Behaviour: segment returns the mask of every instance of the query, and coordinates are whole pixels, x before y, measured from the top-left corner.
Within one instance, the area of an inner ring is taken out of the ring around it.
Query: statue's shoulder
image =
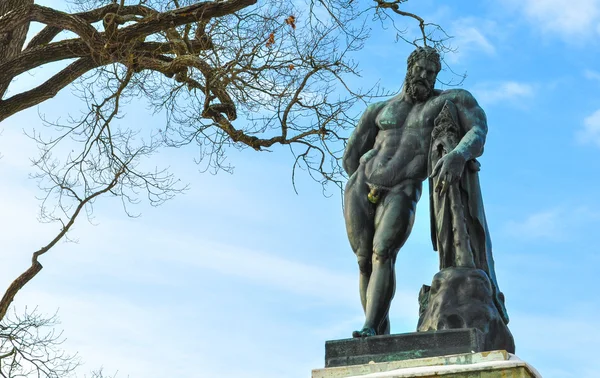
[[[393,99],[389,99],[385,100],[369,104],[367,107],[366,112],[373,112],[377,113],[380,110],[392,100]]]
[[[437,101],[443,104],[447,100],[451,101],[456,104],[460,104],[466,107],[470,107],[478,105],[478,104],[474,96],[468,91],[464,89],[459,88],[451,89],[440,91],[439,95],[435,97]]]

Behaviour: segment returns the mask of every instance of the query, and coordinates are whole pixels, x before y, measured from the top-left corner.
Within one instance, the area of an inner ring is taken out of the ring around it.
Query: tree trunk
[[[22,51],[29,27],[29,22],[28,22],[12,30],[0,30],[0,64],[1,64],[17,56]],[[2,0],[0,3],[0,17],[5,15],[18,7],[33,4],[34,0]],[[8,80],[0,82],[0,99],[2,99],[12,79],[12,77]]]

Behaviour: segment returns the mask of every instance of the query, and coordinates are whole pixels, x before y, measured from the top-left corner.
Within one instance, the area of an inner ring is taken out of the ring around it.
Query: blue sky
[[[193,377],[234,376],[244,378],[307,377],[312,369],[324,366],[324,340],[348,337],[363,322],[357,288],[357,266],[345,235],[340,196],[323,197],[320,185],[301,174],[296,195],[291,184],[292,159],[287,149],[277,147],[270,153],[232,150],[228,159],[236,167],[234,174],[200,174],[194,162],[195,148],[167,151],[151,163],[166,165],[192,189],[156,209],[142,203],[134,209],[143,215],[134,219],[125,216],[117,199],[103,198],[96,203],[93,224],[80,218],[71,236],[79,243],[62,243],[41,259],[45,269],[20,293],[15,302],[17,310],[36,307],[43,313],[59,313],[66,338],[65,349],[79,354],[85,363],[79,376],[101,366],[120,377]],[[480,178],[493,243],[499,284],[505,294],[518,356],[535,366],[545,378],[597,378],[599,367],[594,349],[600,336],[597,324],[600,302],[594,279],[600,262],[595,236],[600,226],[600,164],[600,0],[485,0],[480,2],[411,0],[404,8],[446,28],[459,52],[445,57],[456,72],[468,72],[462,87],[473,93],[487,113],[489,130]],[[3,251],[0,287],[6,287],[29,264],[31,252],[49,241],[57,226],[37,223],[36,184],[27,178],[35,148],[21,131],[42,128],[38,112],[57,117],[77,105],[67,89],[54,99],[1,123],[0,196],[0,241]],[[429,239],[427,200],[419,203],[415,227],[397,262],[398,289],[391,309],[392,333],[411,332],[416,326],[418,289],[436,273],[437,258]],[[396,42],[393,31],[373,25],[372,38],[356,57],[363,75],[352,82],[365,88],[380,79],[391,90],[402,85],[410,46]],[[121,122],[160,128],[163,120],[134,105]],[[17,86],[40,80],[44,71],[18,79]],[[63,0],[38,2],[64,8]],[[441,81],[453,77],[447,72],[441,72]]]

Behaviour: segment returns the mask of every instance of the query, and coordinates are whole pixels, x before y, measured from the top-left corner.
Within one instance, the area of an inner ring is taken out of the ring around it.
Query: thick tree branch
[[[81,58],[67,67],[45,82],[37,87],[28,91],[20,93],[0,102],[0,121],[1,121],[16,113],[54,97],[59,91],[89,70],[99,66],[99,64],[90,58]]]
[[[112,63],[120,62],[128,66],[132,64],[131,57],[136,55],[140,57],[133,60],[146,62],[145,66],[140,64],[135,70],[148,69],[156,70],[170,77],[187,67],[190,62],[194,62],[193,67],[201,68],[206,72],[210,72],[210,68],[206,63],[202,63],[197,57],[178,58],[176,62],[169,64],[164,62],[173,60],[159,55],[173,53],[173,45],[168,42],[146,42],[136,44],[131,50],[123,49],[110,49],[105,59],[91,59],[81,60],[65,68],[43,84],[29,91],[21,93],[0,102],[0,121],[22,110],[40,103],[55,96],[57,92],[86,72],[93,68]],[[0,82],[3,82],[44,64],[69,59],[89,56],[90,52],[86,45],[80,39],[64,40],[44,46],[40,46],[27,50],[15,59],[0,65]],[[190,43],[191,52],[198,52],[209,47],[205,41],[194,41]],[[223,91],[219,93],[219,98],[227,99],[228,95]]]
[[[41,46],[27,50],[16,57],[0,65],[0,82],[6,82],[19,75],[46,64],[59,61],[81,57],[85,57],[90,55],[90,50],[81,39],[71,39],[53,43],[45,46]]]
[[[225,85],[216,77],[215,70],[208,63],[194,55],[182,55],[175,58],[168,62],[145,57],[141,57],[136,61],[140,69],[150,69],[158,71],[170,77],[179,73],[188,71],[188,67],[192,67],[198,69],[206,79],[206,89],[212,92],[220,101],[222,106],[227,108],[225,112],[230,120],[234,120],[236,116],[234,103],[230,96],[225,89]],[[205,109],[203,116],[212,117],[212,115],[208,113],[208,109]],[[206,104],[205,108],[208,108],[208,104]]]
[[[0,30],[0,64],[15,57],[20,53],[25,41],[29,26],[29,22],[12,29]],[[33,0],[2,0],[0,3],[0,17],[19,9],[24,4],[33,4]],[[0,99],[3,97],[11,81],[5,82],[0,81]]]
[[[121,15],[138,15],[144,17],[157,13],[157,11],[143,5],[127,6],[122,7],[118,4],[115,3],[86,12],[75,13],[74,15],[89,23],[94,23],[100,21],[108,14],[117,12]],[[64,29],[56,26],[46,26],[30,41],[25,50],[49,43]]]
[[[4,318],[9,307],[17,293],[34,277],[41,271],[43,267],[38,261],[34,259],[31,266],[11,283],[11,284],[5,292],[0,302],[0,321]]]
[[[17,57],[0,65],[0,82],[6,82],[19,75],[42,65],[54,62],[81,57],[88,57],[92,55],[89,49],[81,39],[69,39],[28,49]],[[174,53],[173,45],[169,42],[145,42],[141,43],[137,43],[128,49],[117,46],[107,50],[103,57],[107,60],[103,63],[107,64],[113,62],[121,61],[131,54],[138,53],[141,55],[148,52],[152,56],[156,56],[160,54],[169,54]],[[197,53],[203,50],[210,48],[210,44],[205,41],[192,40],[189,45],[191,52]]]
[[[139,45],[139,37],[143,37],[181,25],[202,19],[206,20],[235,12],[256,2],[256,0],[232,0],[224,2],[204,2],[162,13],[157,12],[143,6],[117,8],[113,5],[87,12],[72,15],[49,8],[33,4],[25,4],[5,14],[0,19],[0,30],[11,30],[34,20],[49,25],[29,45],[25,51],[11,60],[0,65],[0,89],[7,87],[13,78],[36,67],[48,63],[76,57],[91,56],[97,61],[112,62],[122,61],[127,50],[134,46],[139,47],[144,51],[153,47],[157,49],[154,53],[168,53],[175,45]],[[108,33],[100,33],[90,23],[109,16],[115,22],[124,17],[123,14],[148,16],[133,25]],[[80,36],[81,40],[68,40],[46,45],[62,29],[71,31]],[[213,45],[207,40],[193,41],[195,51],[209,48]],[[219,98],[227,97],[223,91],[218,94]],[[119,10],[119,15],[109,12]]]
[[[153,34],[163,30],[186,24],[223,16],[234,13],[240,10],[256,3],[258,0],[228,0],[230,1],[208,2],[203,2],[180,8],[170,11],[159,13],[141,20],[135,24],[121,29],[116,41],[128,41],[139,37]]]
[[[34,21],[71,31],[81,37],[90,48],[101,45],[101,40],[96,29],[86,21],[75,15],[73,15],[50,8],[34,4],[29,5],[25,5],[3,16],[0,20],[0,30],[11,30],[27,23]]]

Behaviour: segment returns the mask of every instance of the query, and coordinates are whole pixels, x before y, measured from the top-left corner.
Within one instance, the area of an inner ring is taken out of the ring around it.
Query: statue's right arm
[[[379,102],[368,106],[368,107],[361,117],[356,127],[352,133],[347,143],[344,153],[342,163],[344,169],[350,177],[358,169],[361,156],[373,148],[378,131],[375,121],[376,116],[384,104],[383,102]]]

